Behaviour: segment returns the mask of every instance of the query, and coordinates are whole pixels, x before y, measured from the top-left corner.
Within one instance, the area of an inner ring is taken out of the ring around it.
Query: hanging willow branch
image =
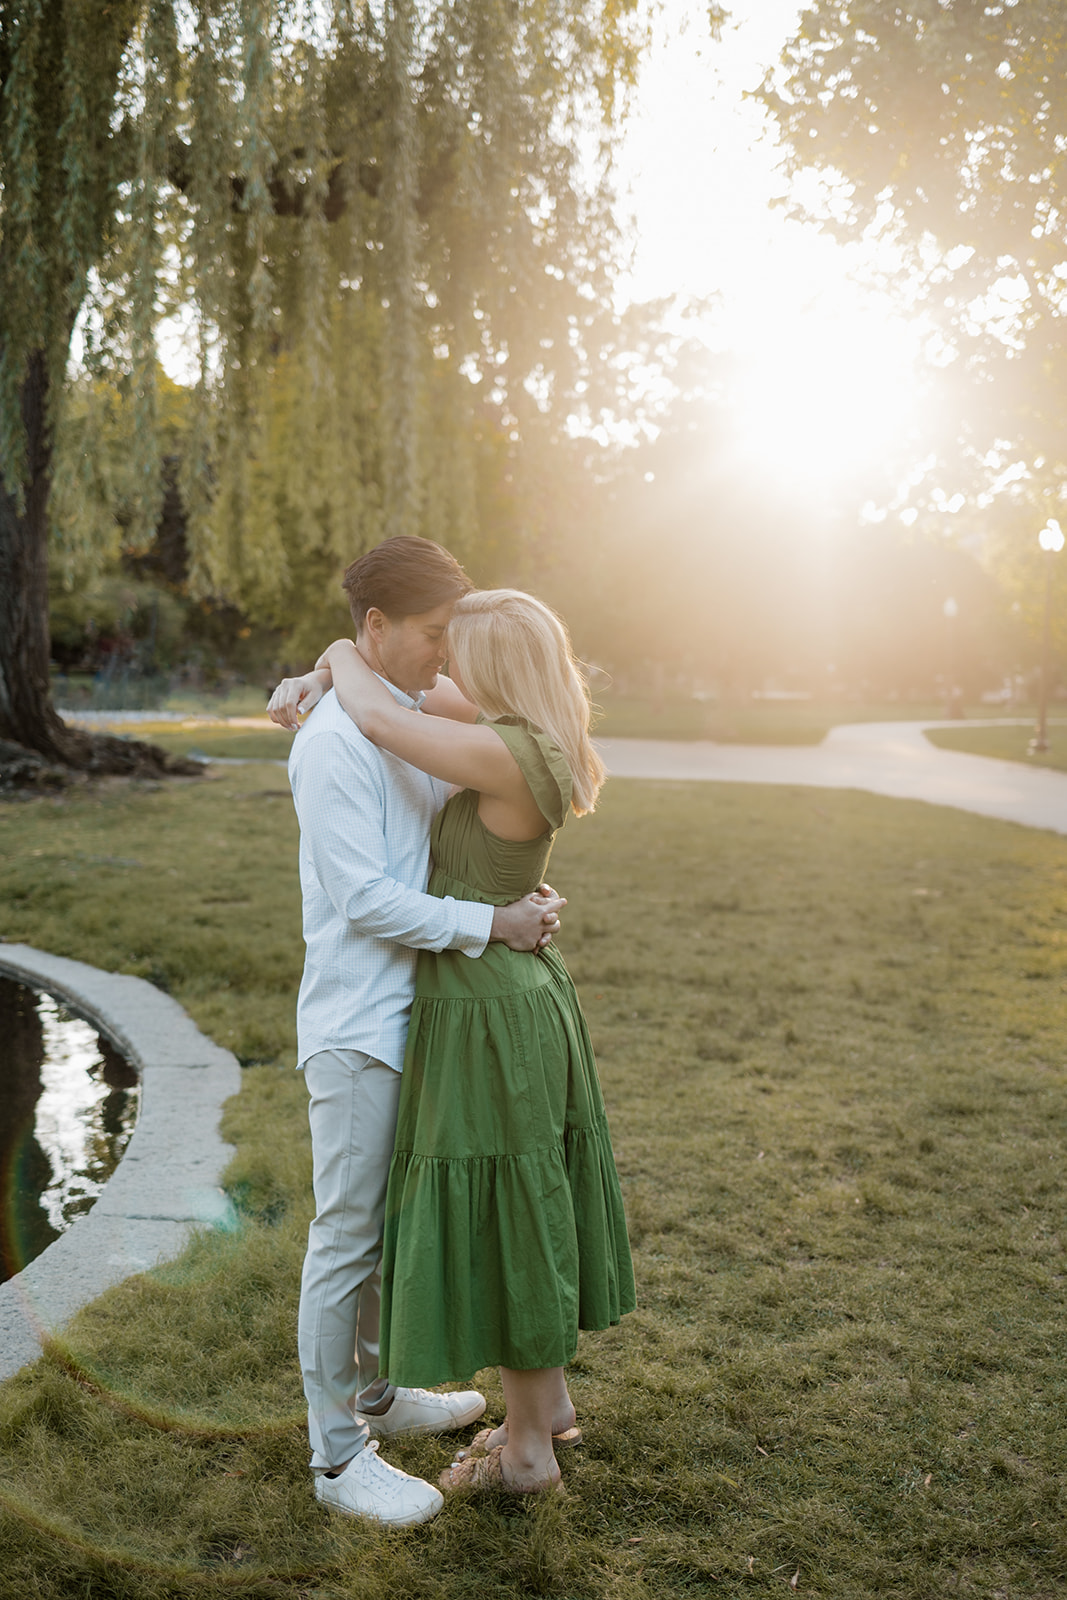
[[[389,310],[382,375],[385,426],[384,483],[385,528],[388,535],[416,533],[417,529],[418,462],[415,399],[416,380],[415,275],[417,258],[416,173],[418,158],[412,81],[413,11],[411,0],[388,0],[384,13],[384,62],[383,81],[385,137],[382,211],[383,281]]]
[[[316,158],[326,163],[325,179],[321,187],[309,181],[292,180],[292,170],[304,168],[311,158],[310,150],[297,145],[290,152],[284,174],[277,167],[267,174],[265,181],[272,214],[277,217],[302,219],[314,213],[322,216],[325,221],[335,223],[345,215],[350,199],[351,164],[347,157],[334,152]],[[176,191],[191,198],[193,162],[193,152],[189,143],[175,136],[168,147],[166,177]],[[381,170],[374,163],[365,162],[356,169],[359,186],[372,198],[377,198],[382,182]],[[247,180],[237,172],[228,177],[230,203],[237,212],[245,209]]]
[[[605,193],[579,180],[574,129],[607,118],[636,61],[635,0],[107,0],[0,0],[0,587],[25,598],[18,615],[0,616],[0,730],[49,724],[47,610],[44,551],[53,478],[55,535],[67,566],[150,539],[160,499],[159,322],[171,311],[167,350],[184,341],[190,387],[170,396],[166,428],[180,427],[180,482],[188,519],[191,592],[226,596],[280,621],[299,603],[324,604],[342,562],[386,531],[430,532],[462,549],[508,549],[510,458],[542,417],[523,385],[536,375],[540,393],[565,408],[591,355],[590,297],[602,296],[611,229]]]

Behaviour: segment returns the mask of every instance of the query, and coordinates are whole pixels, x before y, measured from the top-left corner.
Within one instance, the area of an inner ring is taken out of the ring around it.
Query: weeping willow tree
[[[133,761],[130,744],[91,739],[62,723],[48,697],[47,552],[75,578],[118,549],[144,550],[153,537],[162,497],[157,388],[161,328],[185,365],[193,392],[181,466],[194,591],[281,612],[308,564],[325,575],[388,532],[425,532],[464,550],[480,534],[475,480],[479,409],[487,396],[509,444],[536,433],[542,419],[595,405],[596,359],[606,338],[614,241],[607,181],[611,138],[640,50],[637,0],[99,0],[95,0],[0,0],[0,739],[67,766],[120,771]],[[105,450],[94,396],[118,386],[127,440]]]

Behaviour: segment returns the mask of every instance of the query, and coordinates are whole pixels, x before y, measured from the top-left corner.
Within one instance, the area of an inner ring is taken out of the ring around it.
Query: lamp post
[[[1045,584],[1043,638],[1038,723],[1035,737],[1028,746],[1030,755],[1048,751],[1047,726],[1051,647],[1052,558],[1064,548],[1065,536],[1057,520],[1050,518],[1038,535],[1039,543],[1045,554]]]

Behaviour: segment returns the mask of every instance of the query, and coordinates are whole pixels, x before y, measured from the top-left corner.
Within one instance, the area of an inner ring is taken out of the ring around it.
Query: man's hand
[[[518,951],[535,952],[548,944],[560,926],[559,911],[568,903],[546,884],[541,884],[537,890],[520,900],[494,910],[490,942],[503,942],[511,949]]]

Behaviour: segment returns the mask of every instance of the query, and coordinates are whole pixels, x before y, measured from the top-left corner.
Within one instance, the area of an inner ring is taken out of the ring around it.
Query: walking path
[[[886,722],[837,726],[819,746],[761,746],[608,738],[596,740],[610,775],[617,777],[749,783],[857,789],[894,798],[925,801],[1067,835],[1067,773],[937,748],[922,735],[925,727],[961,728],[960,721],[946,722]],[[1020,725],[1016,720],[982,720],[981,726]]]
[[[729,782],[858,789],[892,798],[924,801],[1037,828],[1067,834],[1067,773],[937,748],[924,737],[923,729],[940,728],[959,730],[966,724],[956,721],[892,721],[834,726],[819,746],[765,746],[603,737],[596,740],[610,775],[629,778]],[[69,719],[106,724],[149,720],[153,713],[65,713]],[[972,727],[1032,726],[1032,718],[981,718]],[[231,727],[273,728],[267,716],[225,718]],[[216,765],[246,764],[251,758],[208,758]],[[1053,722],[1056,736],[1067,738],[1067,723]]]

